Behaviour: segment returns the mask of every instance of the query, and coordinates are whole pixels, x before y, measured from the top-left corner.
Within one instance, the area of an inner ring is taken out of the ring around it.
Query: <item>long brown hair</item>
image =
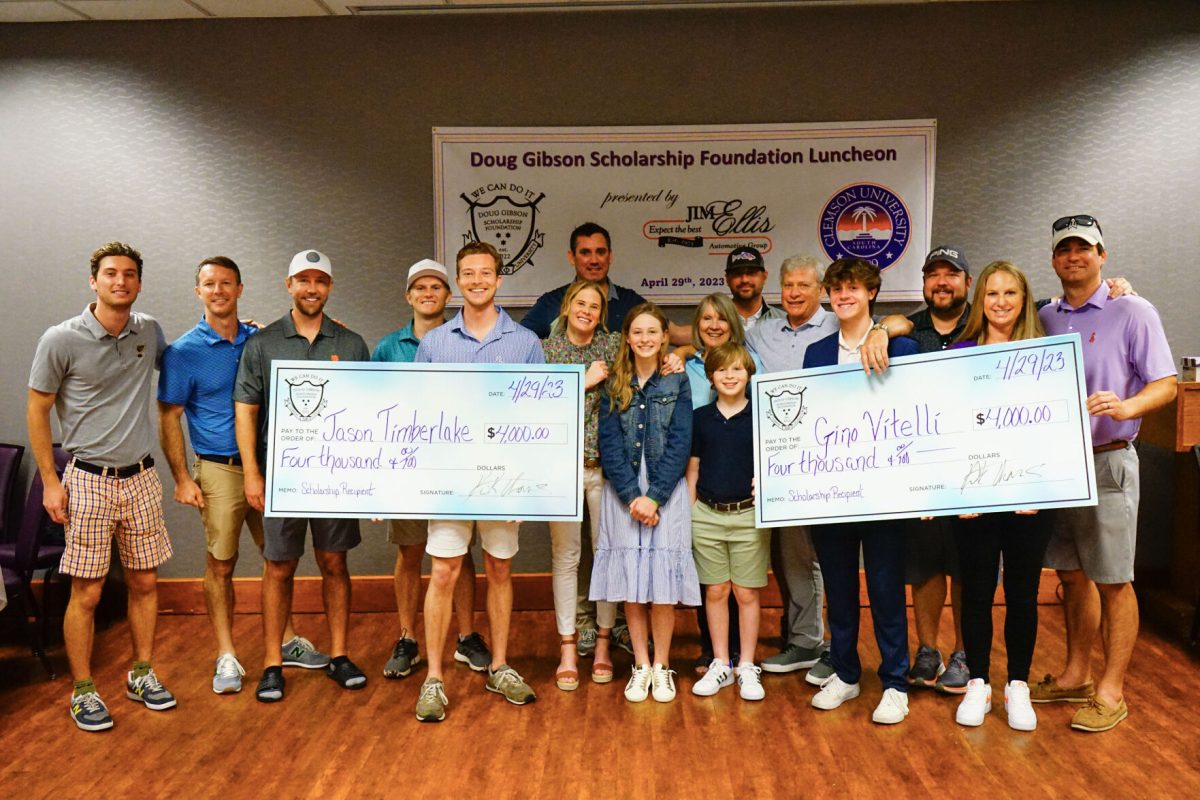
[[[606,386],[606,390],[610,400],[610,411],[624,412],[632,402],[633,392],[631,386],[631,381],[634,374],[634,359],[628,343],[628,336],[633,322],[639,315],[648,315],[656,319],[661,325],[664,335],[664,339],[660,354],[660,359],[666,355],[668,347],[666,336],[669,326],[666,316],[656,304],[648,301],[631,308],[623,320],[620,344]]]
[[[1015,264],[1000,259],[987,265],[975,281],[975,291],[967,321],[961,334],[956,341],[971,341],[982,344],[988,332],[988,322],[984,312],[984,302],[988,278],[998,272],[1003,272],[1013,277],[1018,283],[1023,293],[1022,308],[1013,329],[1012,341],[1041,337],[1045,335],[1026,276]]]

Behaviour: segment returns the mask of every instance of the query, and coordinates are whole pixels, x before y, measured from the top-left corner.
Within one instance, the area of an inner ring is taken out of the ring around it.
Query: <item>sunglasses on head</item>
[[[1055,233],[1066,229],[1082,227],[1093,227],[1103,236],[1102,229],[1098,221],[1093,216],[1081,214],[1063,217],[1055,221],[1052,225],[1052,229]]]

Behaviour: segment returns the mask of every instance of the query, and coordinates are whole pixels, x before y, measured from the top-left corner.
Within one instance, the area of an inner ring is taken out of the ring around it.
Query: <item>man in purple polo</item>
[[[1064,670],[1031,688],[1031,700],[1042,703],[1060,701],[1086,703],[1073,715],[1072,728],[1095,733],[1113,728],[1129,714],[1123,695],[1124,678],[1138,632],[1138,606],[1132,586],[1139,492],[1138,454],[1133,446],[1143,416],[1175,399],[1176,374],[1169,346],[1155,308],[1137,295],[1112,298],[1100,274],[1107,255],[1099,222],[1087,214],[1060,218],[1052,226],[1052,264],[1062,284],[1063,297],[1041,308],[1040,317],[1047,334],[1077,333],[1081,336],[1098,492],[1098,506],[1060,510],[1046,556],[1046,565],[1056,569],[1063,586],[1067,636],[1067,658]],[[1097,631],[1101,631],[1105,665],[1098,682],[1092,680],[1091,655]]]

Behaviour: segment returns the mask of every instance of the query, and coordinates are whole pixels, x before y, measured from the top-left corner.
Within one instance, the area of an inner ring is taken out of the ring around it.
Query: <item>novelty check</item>
[[[271,373],[270,420],[266,475],[266,516],[280,516],[540,520],[578,521],[582,520],[583,404],[583,367],[566,365],[490,364],[486,365],[349,362],[273,361]]]
[[[857,363],[753,377],[757,525],[770,527],[1095,505],[1097,498],[1080,340],[1075,334],[894,359],[884,375],[866,376]]]

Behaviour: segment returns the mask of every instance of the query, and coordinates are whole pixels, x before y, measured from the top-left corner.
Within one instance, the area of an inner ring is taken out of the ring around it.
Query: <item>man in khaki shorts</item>
[[[204,315],[196,326],[172,343],[165,351],[159,380],[160,442],[176,483],[174,499],[198,509],[205,529],[207,552],[204,587],[206,605],[219,648],[211,687],[216,694],[240,692],[244,670],[237,658],[232,636],[232,619],[235,603],[233,580],[243,523],[247,526],[261,554],[263,544],[262,514],[249,506],[243,490],[244,477],[234,430],[233,388],[240,358],[248,337],[258,329],[238,321],[238,301],[244,289],[238,265],[227,257],[217,256],[203,260],[197,268],[195,290],[203,305]],[[283,664],[315,669],[327,667],[330,659],[303,637],[296,636],[289,619],[282,639]],[[186,414],[195,461],[192,473],[188,471],[181,419]]]
[[[389,521],[389,542],[398,547],[394,571],[394,588],[400,625],[400,635],[384,668],[386,678],[402,678],[408,676],[420,661],[418,642],[414,636],[416,610],[420,600],[421,570],[428,533],[428,521],[399,519]],[[407,279],[406,298],[413,310],[413,319],[409,324],[383,338],[372,353],[371,360],[377,362],[413,362],[420,342],[427,332],[445,323],[444,310],[451,293],[447,269],[432,259],[424,259],[410,266]],[[490,665],[491,655],[481,635],[472,629],[475,594],[475,565],[469,550],[465,555],[454,590],[453,602],[459,630],[454,658],[481,672]]]
[[[166,345],[160,325],[151,316],[131,311],[141,289],[143,262],[139,251],[122,242],[110,242],[92,253],[90,286],[97,298],[81,314],[48,329],[39,340],[29,379],[27,422],[31,446],[44,486],[44,506],[53,521],[65,525],[66,547],[59,569],[71,578],[71,596],[64,619],[64,640],[74,681],[69,713],[81,730],[96,731],[113,728],[112,716],[96,691],[91,669],[95,611],[110,564],[112,540],[116,539],[128,591],[128,617],[135,659],[127,677],[126,696],[156,711],[175,707],[176,699],[160,683],[151,665],[157,614],[157,567],[173,555],[162,511],[162,486],[150,455],[153,439],[149,400],[152,377]],[[60,479],[56,472],[50,418],[52,407],[58,415],[64,447],[73,456]]]

